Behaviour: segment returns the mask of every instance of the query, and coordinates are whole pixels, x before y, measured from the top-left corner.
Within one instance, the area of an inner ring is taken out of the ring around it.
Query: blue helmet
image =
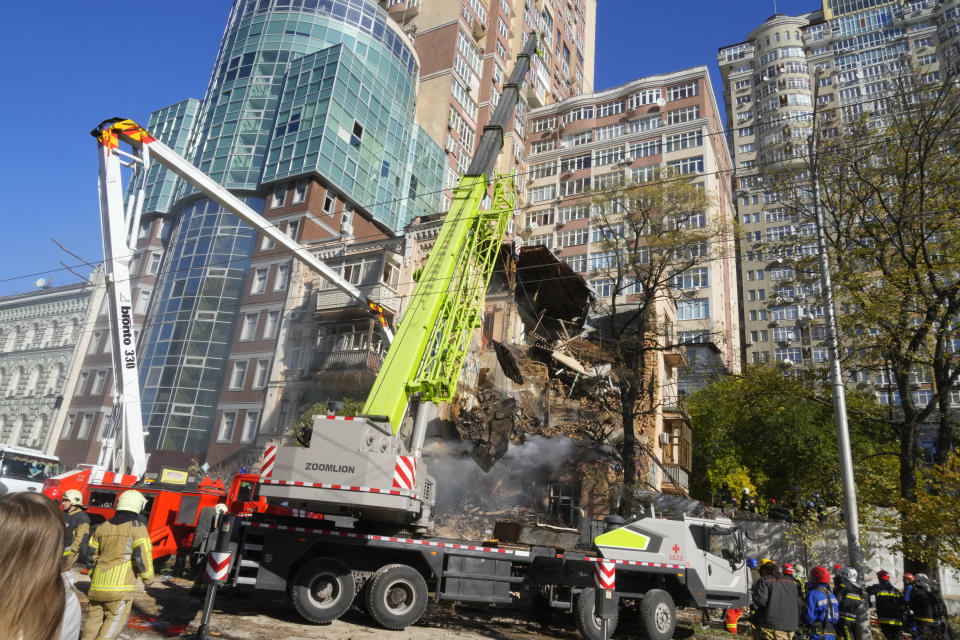
[[[749,568],[754,569],[758,568],[758,563],[759,565],[757,558],[753,557],[750,557],[747,562]]]

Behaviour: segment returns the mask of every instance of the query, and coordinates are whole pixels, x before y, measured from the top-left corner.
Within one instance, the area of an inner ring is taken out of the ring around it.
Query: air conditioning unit
[[[671,438],[670,434],[666,433],[660,433],[659,436],[659,445],[669,445],[671,442]]]

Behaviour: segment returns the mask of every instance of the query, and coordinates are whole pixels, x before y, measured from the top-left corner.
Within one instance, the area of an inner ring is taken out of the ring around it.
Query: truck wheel
[[[426,583],[422,575],[411,567],[401,564],[383,566],[370,580],[366,592],[366,610],[379,624],[388,629],[401,630],[419,620],[423,614],[427,605],[428,592]]]
[[[675,604],[670,594],[664,590],[654,589],[645,593],[641,602],[640,611],[641,625],[647,640],[670,640],[673,636],[676,624]]]
[[[351,570],[341,562],[330,558],[319,558],[305,564],[295,575],[290,593],[294,605],[299,614],[309,622],[323,624],[336,620],[348,610],[352,603],[355,593],[355,582]]]
[[[575,612],[576,625],[582,636],[588,640],[605,640],[603,636],[601,619],[595,616],[595,588],[586,588],[578,595]],[[617,627],[619,615],[619,605],[607,623],[607,638],[612,637]]]

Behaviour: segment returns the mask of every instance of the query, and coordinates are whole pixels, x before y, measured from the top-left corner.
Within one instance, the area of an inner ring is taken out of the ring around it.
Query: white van
[[[38,492],[42,491],[45,480],[60,473],[60,463],[58,458],[38,450],[4,444],[0,444],[0,495],[13,492],[28,491]]]

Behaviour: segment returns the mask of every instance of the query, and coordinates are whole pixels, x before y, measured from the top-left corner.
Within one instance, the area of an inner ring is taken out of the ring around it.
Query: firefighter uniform
[[[92,549],[94,565],[88,595],[89,600],[88,617],[83,629],[82,640],[115,640],[124,628],[129,617],[138,576],[147,586],[153,582],[152,550],[147,529],[138,515],[145,501],[138,492],[128,491],[121,495],[117,505],[118,511],[114,517],[100,525],[88,542]],[[135,492],[139,497],[139,502],[134,504],[136,509],[125,510],[124,495]]]
[[[889,575],[884,572],[878,572],[879,583],[867,588],[867,593],[874,597],[878,623],[887,640],[902,640],[902,622],[904,611],[904,603],[900,593],[889,581]]]
[[[79,490],[71,489],[64,493],[61,502],[66,529],[65,534],[65,547],[63,552],[62,571],[70,571],[79,554],[86,546],[90,531],[90,519],[85,512],[86,508],[83,504],[83,497]]]
[[[864,605],[862,589],[854,583],[843,580],[837,580],[838,584],[835,593],[839,603],[839,616],[840,622],[838,630],[846,640],[854,640],[858,613],[863,609]]]

